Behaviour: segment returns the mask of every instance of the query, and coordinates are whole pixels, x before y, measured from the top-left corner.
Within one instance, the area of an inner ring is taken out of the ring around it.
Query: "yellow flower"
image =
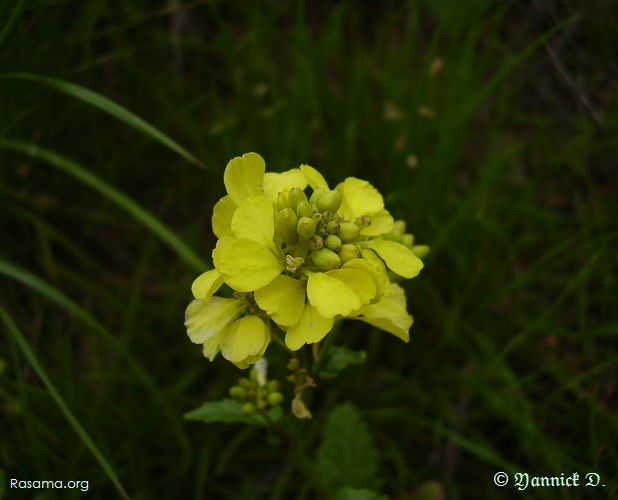
[[[246,368],[257,361],[264,353],[270,340],[270,330],[267,324],[260,318],[254,315],[240,316],[249,309],[244,299],[212,297],[208,300],[195,300],[190,303],[185,312],[185,324],[189,338],[192,342],[203,345],[203,353],[211,362],[220,350],[223,356],[240,368]]]
[[[213,208],[212,227],[219,240],[212,254],[215,269],[202,273],[193,283],[192,290],[195,300],[187,310],[187,328],[192,341],[203,344],[205,354],[211,361],[220,349],[225,357],[239,366],[247,366],[260,357],[270,340],[269,328],[265,321],[271,320],[285,331],[285,341],[290,349],[296,350],[306,343],[320,342],[331,329],[336,319],[348,317],[362,320],[390,332],[407,341],[412,318],[407,314],[403,290],[390,282],[387,268],[401,277],[409,278],[417,276],[424,264],[399,236],[401,222],[397,227],[385,207],[382,195],[368,182],[350,177],[331,191],[320,172],[307,165],[280,173],[266,173],[264,161],[257,153],[247,153],[230,161],[225,169],[224,180],[227,193]],[[212,296],[225,283],[236,291],[242,299],[222,299]],[[310,198],[304,193],[308,185],[313,190]],[[244,316],[248,307],[252,315]]]

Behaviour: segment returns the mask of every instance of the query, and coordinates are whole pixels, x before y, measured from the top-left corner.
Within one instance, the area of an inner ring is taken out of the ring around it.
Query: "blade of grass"
[[[103,469],[123,498],[130,498],[113,468],[75,416],[53,384],[50,378],[29,345],[27,341],[10,316],[2,306],[0,306],[0,314],[5,326],[18,345],[31,366],[44,384],[52,397],[69,423]]]
[[[12,12],[10,17],[0,33],[0,47],[6,36],[7,36],[19,14],[20,14],[25,3],[25,0],[20,0],[15,6]]]
[[[40,148],[32,143],[4,138],[0,138],[0,148],[21,153],[42,161],[70,175],[79,181],[95,190],[113,202],[124,210],[136,220],[147,227],[175,250],[177,254],[197,271],[201,272],[210,267],[201,259],[170,229],[153,215],[127,196],[93,174],[80,165],[50,150]]]
[[[0,274],[10,277],[35,290],[54,302],[60,305],[99,334],[128,362],[129,368],[133,371],[137,378],[151,393],[153,397],[159,404],[163,412],[176,433],[179,444],[186,456],[191,448],[178,415],[161,392],[158,385],[141,365],[114,336],[111,332],[100,323],[87,311],[81,307],[57,289],[31,273],[7,261],[0,259]]]
[[[106,97],[82,86],[67,81],[36,74],[26,73],[0,73],[0,79],[16,79],[33,81],[44,85],[52,89],[66,94],[99,109],[138,131],[150,137],[199,167],[205,168],[205,165],[192,154],[168,136],[144,120],[127,109]]]

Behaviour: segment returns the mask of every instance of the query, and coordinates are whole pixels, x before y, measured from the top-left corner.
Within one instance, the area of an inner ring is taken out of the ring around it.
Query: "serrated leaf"
[[[346,487],[360,489],[375,489],[377,485],[378,462],[376,449],[373,445],[369,429],[362,419],[357,409],[347,403],[336,408],[329,417],[325,429],[322,443],[318,452],[317,472],[324,489],[333,494]]]
[[[275,407],[271,409],[266,413],[255,412],[247,415],[242,412],[242,405],[237,401],[230,399],[223,399],[225,400],[207,402],[198,408],[185,414],[185,419],[200,421],[207,423],[221,422],[230,423],[243,423],[251,425],[257,425],[266,426],[269,422],[279,420],[282,416],[282,411],[280,407]]]
[[[333,500],[387,500],[387,497],[376,492],[371,490],[365,489],[350,488],[346,487],[338,491]]]
[[[321,378],[330,379],[335,377],[350,365],[355,364],[363,364],[366,359],[366,355],[365,351],[357,351],[344,347],[331,347],[325,354],[318,374]]]

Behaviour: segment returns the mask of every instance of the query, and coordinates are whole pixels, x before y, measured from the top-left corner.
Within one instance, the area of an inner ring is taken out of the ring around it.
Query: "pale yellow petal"
[[[398,285],[392,282],[391,287],[391,293],[383,297],[381,301],[364,307],[354,313],[352,319],[358,319],[370,324],[380,329],[388,332],[396,336],[405,342],[409,342],[409,330],[413,322],[412,316],[407,312],[405,295],[404,290]]]
[[[256,153],[251,152],[245,154],[241,157],[236,157],[230,161],[226,167],[224,174],[224,183],[228,193],[235,204],[240,205],[245,198],[252,195],[257,195],[262,193],[262,187],[265,170],[265,164],[263,158]]]
[[[381,267],[374,262],[371,262],[366,259],[353,259],[346,262],[342,267],[342,269],[348,269],[357,270],[368,275],[372,279],[376,289],[375,297],[370,302],[376,302],[381,298],[385,288],[389,287],[388,276],[386,273],[386,269],[381,260],[380,263]],[[376,260],[379,260],[377,256],[370,250],[366,250],[366,252],[372,253]]]
[[[219,238],[227,236],[232,236],[231,222],[233,214],[237,207],[228,194],[228,196],[223,197],[215,204],[211,221],[214,234]]]
[[[385,266],[383,261],[372,251],[367,249],[361,249],[361,255],[364,260],[373,265],[377,272],[377,275],[374,275],[375,279],[380,282],[377,286],[383,296],[384,295],[390,294],[390,281],[387,270]]]
[[[423,262],[407,247],[399,243],[388,240],[371,240],[363,243],[364,246],[373,250],[382,258],[390,269],[401,276],[409,279],[418,275],[423,266]]]
[[[307,294],[310,304],[317,309],[318,313],[326,318],[332,318],[337,315],[345,316],[354,310],[360,308],[362,304],[360,299],[356,293],[347,285],[341,281],[324,273],[318,273],[308,272]]]
[[[218,241],[215,249],[212,254],[215,267],[218,271],[225,275],[225,283],[238,291],[245,292],[252,291],[265,286],[273,280],[284,268],[282,262],[263,246],[254,241],[246,239],[223,238]]]
[[[329,276],[337,279],[345,284],[354,291],[361,301],[362,304],[369,304],[372,299],[376,296],[376,286],[371,276],[362,270],[349,268],[343,268],[330,271],[326,273]]]
[[[284,275],[279,275],[266,286],[255,291],[254,296],[259,307],[263,310],[278,324],[284,326],[291,326],[297,323],[303,311],[305,302],[305,288],[300,280]]]
[[[325,190],[329,190],[328,184],[320,172],[308,165],[300,165],[300,169],[304,175],[309,185],[315,190],[319,188]]]
[[[307,179],[300,169],[296,168],[280,173],[269,172],[264,175],[263,188],[266,195],[272,201],[276,201],[277,197],[279,193],[292,188],[297,187],[304,191],[307,185]]]
[[[269,199],[263,196],[249,196],[241,203],[234,213],[231,223],[232,232],[236,238],[252,240],[267,248],[273,248],[274,244],[273,238],[274,234],[274,223],[273,204]]]
[[[303,345],[321,341],[328,332],[332,329],[334,322],[334,318],[326,318],[320,315],[315,308],[307,303],[298,323],[288,329],[286,333],[285,340],[287,346],[292,350],[297,350]]]
[[[224,277],[215,268],[202,274],[193,281],[191,288],[193,294],[196,299],[208,300],[220,287],[224,281]]]
[[[239,316],[245,306],[241,300],[217,297],[213,297],[207,301],[203,300],[195,300],[190,303],[185,312],[185,325],[187,328],[187,333],[192,342],[197,343],[202,343],[209,339],[216,337]]]
[[[371,221],[370,226],[363,227],[360,231],[360,235],[365,236],[376,236],[388,233],[394,229],[394,219],[387,210],[383,209],[374,214],[367,215]]]
[[[372,214],[381,211],[384,207],[383,197],[369,182],[359,179],[353,177],[350,177],[336,187],[342,194],[343,201],[341,210],[345,217],[353,221],[357,217],[368,214]]]
[[[263,320],[256,316],[249,315],[235,321],[224,333],[221,343],[221,351],[223,356],[228,360],[234,363],[247,363],[256,356],[263,353],[270,339],[270,332]]]

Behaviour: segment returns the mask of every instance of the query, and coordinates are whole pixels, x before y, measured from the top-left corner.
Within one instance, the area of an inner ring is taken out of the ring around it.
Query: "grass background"
[[[0,3],[0,197],[3,242],[0,254],[2,325],[0,356],[0,497],[20,496],[6,489],[7,479],[90,479],[89,497],[110,498],[118,493],[68,421],[43,381],[48,378],[132,498],[316,498],[324,494],[294,466],[284,445],[271,442],[263,429],[183,421],[182,415],[205,400],[223,397],[241,373],[220,358],[210,364],[187,339],[182,322],[191,283],[216,242],[210,228],[211,207],[223,193],[222,173],[228,159],[248,151],[259,152],[273,171],[308,163],[322,170],[330,184],[352,175],[370,180],[384,195],[390,211],[433,249],[420,276],[405,285],[414,322],[408,346],[363,324],[345,323],[337,343],[367,350],[367,362],[320,386],[312,403],[315,419],[304,425],[302,447],[314,458],[326,416],[336,404],[351,402],[360,410],[379,452],[381,492],[393,498],[411,498],[426,481],[437,481],[448,498],[512,498],[513,488],[495,488],[491,479],[498,470],[544,474],[599,472],[604,490],[536,490],[534,498],[610,498],[618,492],[617,346],[618,204],[616,200],[618,11],[611,1],[485,2],[430,1],[369,3],[356,2],[114,1],[32,0]],[[161,130],[202,162],[203,169],[163,144],[107,101],[96,101],[80,87],[97,92]],[[273,375],[284,377],[285,353],[271,344]],[[40,76],[80,85],[71,88]],[[41,491],[38,498],[54,498],[53,491]]]

